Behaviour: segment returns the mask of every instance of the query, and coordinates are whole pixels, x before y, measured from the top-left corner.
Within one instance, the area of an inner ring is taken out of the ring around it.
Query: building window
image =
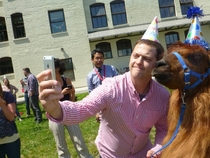
[[[182,15],[185,15],[190,7],[193,7],[193,0],[180,0],[180,4],[182,13]]]
[[[22,13],[14,13],[16,14],[12,14],[11,16],[13,28],[14,36],[14,38],[19,38],[26,37],[25,29],[24,27],[24,23],[22,15]]]
[[[61,62],[65,64],[65,67],[66,69],[64,73],[64,76],[69,77],[73,82],[75,79],[75,78],[73,66],[72,58],[68,58],[64,59],[60,59]]]
[[[189,29],[188,29],[184,31],[185,37],[186,40],[189,30]]]
[[[168,32],[170,33],[166,33],[165,35],[166,45],[168,49],[171,45],[179,40],[179,34],[176,32]]]
[[[93,28],[97,28],[106,27],[107,25],[107,20],[106,15],[105,8],[103,3],[96,3],[98,4],[94,4],[90,6],[91,15]]]
[[[127,23],[127,20],[125,6],[124,1],[118,0],[116,1],[114,1],[110,3],[112,16],[113,25],[118,25]]]
[[[8,41],[7,29],[6,28],[5,18],[4,17],[0,17],[0,42],[7,41]]]
[[[64,14],[63,10],[56,10],[54,11],[50,11],[48,12],[49,16],[49,19],[51,30],[52,35],[54,33],[65,32],[66,30],[66,26],[65,21]]]
[[[13,73],[14,73],[13,68],[12,61],[10,57],[2,57],[4,58],[0,58],[0,75],[8,74]]]
[[[98,44],[97,43],[96,48],[99,48],[104,54],[104,59],[107,59],[112,58],[112,53],[110,43],[106,42],[103,42]]]
[[[127,39],[122,39],[124,40],[120,40],[116,42],[117,44],[117,49],[119,58],[120,57],[124,56],[128,56],[131,55],[132,52],[131,41]]]
[[[174,0],[159,0],[159,5],[161,18],[171,17],[175,16],[175,13]]]

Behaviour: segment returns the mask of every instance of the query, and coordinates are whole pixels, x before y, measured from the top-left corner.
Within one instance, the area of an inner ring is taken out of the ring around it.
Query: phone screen
[[[69,89],[72,89],[72,85],[67,85],[68,90]]]
[[[45,70],[50,69],[51,71],[51,76],[48,77],[47,80],[55,80],[56,79],[55,74],[54,58],[53,56],[52,56],[44,56],[43,58],[44,64],[44,68]]]

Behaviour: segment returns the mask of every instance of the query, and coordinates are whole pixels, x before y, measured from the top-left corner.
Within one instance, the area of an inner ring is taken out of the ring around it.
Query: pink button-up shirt
[[[166,121],[168,108],[169,92],[157,82],[151,79],[149,93],[141,100],[131,81],[130,72],[112,78],[108,78],[104,80],[102,85],[95,89],[85,98],[81,101],[77,102],[64,101],[60,102],[63,112],[63,119],[61,122],[65,124],[77,124],[96,114],[98,111],[102,111],[102,116],[97,138],[96,138],[95,142],[102,158],[142,158],[146,156],[147,151],[153,147],[150,141],[149,134],[152,127],[155,126],[156,132],[155,144],[161,144],[162,141],[167,131],[167,125]],[[52,120],[59,122],[49,116],[48,117]]]

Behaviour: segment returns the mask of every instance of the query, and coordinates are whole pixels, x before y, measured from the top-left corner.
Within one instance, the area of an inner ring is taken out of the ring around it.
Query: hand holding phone
[[[44,68],[45,70],[50,69],[51,71],[51,76],[48,77],[47,80],[56,80],[55,70],[54,61],[54,57],[52,56],[44,56],[43,58],[44,64]]]
[[[72,89],[72,85],[67,85],[68,90],[69,89]]]

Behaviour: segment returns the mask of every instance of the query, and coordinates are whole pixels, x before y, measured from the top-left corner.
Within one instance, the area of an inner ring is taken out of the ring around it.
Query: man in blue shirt
[[[93,70],[87,75],[87,81],[88,89],[89,93],[95,89],[97,87],[102,84],[102,82],[105,78],[109,77],[113,77],[118,75],[118,73],[114,66],[110,65],[104,65],[104,54],[100,49],[96,49],[92,51],[91,55],[91,59],[94,66]],[[99,123],[100,121],[100,113],[97,113],[96,115],[96,119]]]
[[[96,49],[92,51],[91,58],[92,62],[94,66],[93,70],[87,75],[87,81],[88,89],[89,93],[94,89],[100,85],[101,85],[103,80],[108,77],[113,77],[118,75],[118,73],[115,68],[114,66],[110,65],[104,65],[104,54],[100,49]]]

